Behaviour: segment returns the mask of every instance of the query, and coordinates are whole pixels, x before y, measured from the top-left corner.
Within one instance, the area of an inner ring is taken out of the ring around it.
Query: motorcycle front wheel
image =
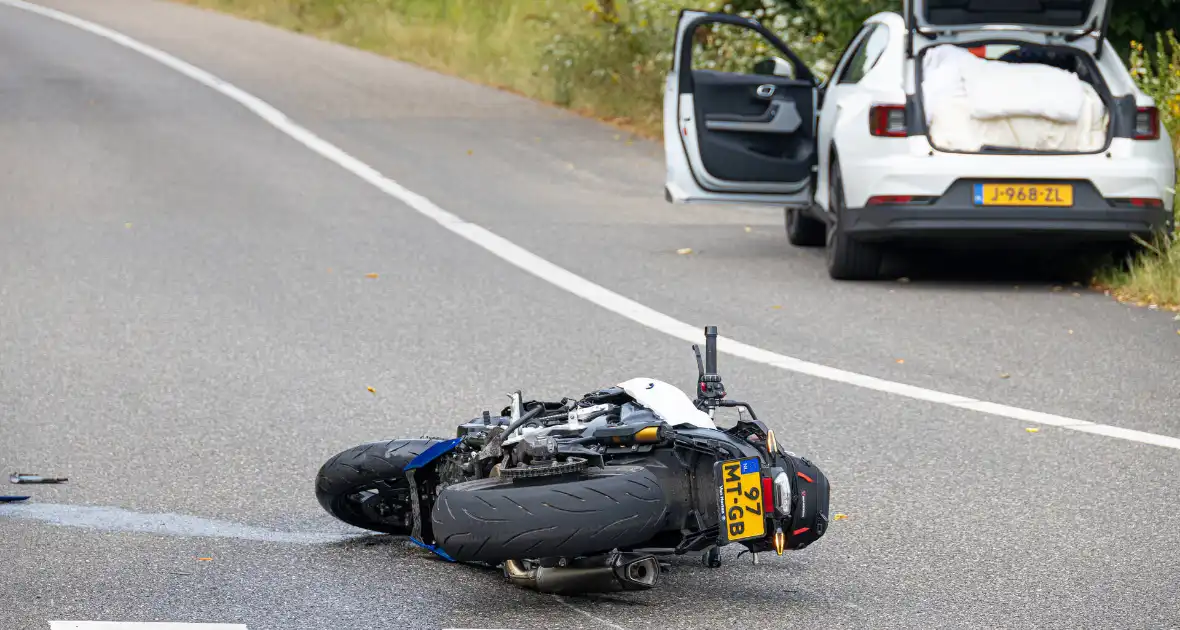
[[[412,516],[409,487],[404,475],[404,468],[412,459],[438,441],[427,439],[397,439],[365,443],[339,453],[324,464],[320,469],[315,482],[315,491],[318,502],[325,510],[341,521],[360,528],[378,532],[400,535],[409,535],[412,525]]]
[[[433,533],[438,545],[457,561],[494,563],[512,559],[566,557],[589,555],[641,544],[653,538],[662,528],[668,512],[667,500],[654,474],[640,466],[608,466],[604,468],[591,468],[576,474],[531,480],[496,477],[455,484],[442,490],[432,511]]]

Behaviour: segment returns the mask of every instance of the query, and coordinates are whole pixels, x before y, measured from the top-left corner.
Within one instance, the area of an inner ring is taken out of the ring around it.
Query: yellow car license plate
[[[989,184],[974,184],[974,204],[984,206],[1029,206],[1052,207],[1069,207],[1073,205],[1073,186],[1066,184],[987,183]]]
[[[721,463],[721,477],[722,525],[730,542],[765,536],[766,529],[764,517],[760,461],[757,457],[725,461]]]

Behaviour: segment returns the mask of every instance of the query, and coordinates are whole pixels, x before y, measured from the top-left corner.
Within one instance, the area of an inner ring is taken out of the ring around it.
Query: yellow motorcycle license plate
[[[760,460],[756,457],[721,462],[720,467],[721,484],[720,488],[722,521],[721,525],[729,542],[761,537],[766,533]]]

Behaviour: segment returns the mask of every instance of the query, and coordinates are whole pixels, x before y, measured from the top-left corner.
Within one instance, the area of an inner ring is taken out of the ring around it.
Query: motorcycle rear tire
[[[410,534],[410,529],[394,520],[378,520],[353,499],[354,495],[365,490],[378,489],[379,493],[391,491],[405,496],[405,510],[409,510],[409,488],[403,469],[412,459],[438,441],[429,439],[396,439],[365,443],[341,452],[326,462],[320,469],[316,479],[315,492],[319,504],[328,512],[341,521],[360,528],[378,532],[400,535]]]
[[[560,477],[513,481],[504,477],[476,480],[449,486],[441,493],[432,511],[433,534],[438,545],[457,561],[493,563],[511,559],[569,557],[608,552],[615,548],[639,545],[651,539],[663,526],[668,510],[667,500],[654,474],[639,466],[609,466]]]

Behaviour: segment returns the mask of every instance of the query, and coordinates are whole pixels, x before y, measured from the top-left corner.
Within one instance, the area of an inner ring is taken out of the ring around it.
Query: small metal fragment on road
[[[54,484],[66,482],[67,478],[63,477],[59,478],[47,477],[36,475],[20,473],[12,473],[9,478],[10,483],[15,484]]]

